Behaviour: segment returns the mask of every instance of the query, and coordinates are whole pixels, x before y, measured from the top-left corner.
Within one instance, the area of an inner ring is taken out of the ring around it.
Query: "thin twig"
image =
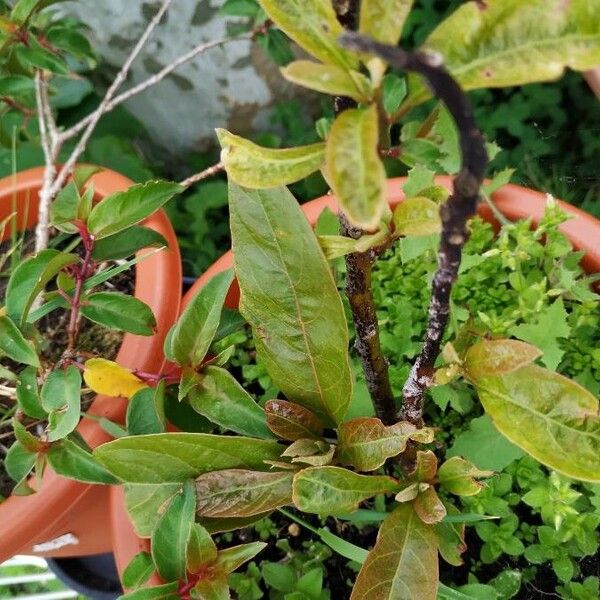
[[[229,42],[252,39],[254,32],[250,32],[236,37],[228,37],[204,43],[197,46],[188,52],[180,56],[152,76],[118,95],[105,105],[103,113],[109,112],[117,106],[155,85],[164,79],[182,65],[190,61],[204,52],[214,47],[222,45]],[[60,134],[60,138],[63,142],[75,136],[83,130],[90,122],[94,116],[95,112],[89,115],[73,126]]]
[[[186,188],[196,183],[212,176],[220,172],[224,169],[224,164],[220,162],[204,170],[191,176],[180,182],[180,185],[185,188]]]
[[[480,190],[488,160],[483,137],[476,124],[469,99],[445,68],[440,55],[429,53],[409,53],[399,48],[384,45],[353,33],[347,33],[340,38],[343,45],[354,50],[375,54],[397,68],[418,73],[426,79],[433,93],[444,102],[455,121],[459,132],[462,161],[461,169],[453,182],[453,193],[440,209],[442,232],[438,258],[438,267],[434,276],[428,316],[428,325],[422,350],[411,370],[403,390],[403,404],[400,417],[418,426],[422,426],[423,397],[433,378],[435,362],[439,354],[443,336],[449,317],[451,288],[457,277],[464,245],[468,237],[467,220],[475,214],[480,197]]]

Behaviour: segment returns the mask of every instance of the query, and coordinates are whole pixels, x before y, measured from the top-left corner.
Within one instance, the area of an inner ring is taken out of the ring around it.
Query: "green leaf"
[[[198,521],[212,534],[234,531],[248,527],[253,525],[272,513],[268,512],[248,517],[214,518],[205,518],[207,517],[198,518]]]
[[[378,121],[376,105],[372,105],[365,109],[350,109],[343,112],[334,121],[327,141],[326,154],[326,167],[327,179],[339,201],[341,207],[351,221],[358,226],[370,230],[378,226],[386,205],[386,174],[378,153]]]
[[[339,36],[343,33],[343,29],[336,16],[332,4],[329,0],[259,0],[262,7],[275,24],[302,48],[322,62],[329,64],[335,64],[344,68],[354,68],[358,65],[355,57],[340,47],[338,41]]]
[[[219,325],[223,303],[233,280],[233,274],[230,269],[214,276],[192,299],[177,322],[170,339],[170,351],[179,365],[196,367],[202,363],[209,349]]]
[[[541,356],[542,352],[534,346],[516,340],[500,339],[498,340],[484,340],[469,348],[465,356],[464,362],[469,379],[476,380],[482,377],[505,374],[518,369],[531,363]]]
[[[137,436],[115,440],[97,448],[94,452],[95,457],[110,471],[125,482],[138,483],[174,483],[197,477],[203,473],[230,468],[244,468],[267,471],[270,467],[263,461],[279,459],[281,448],[277,442],[260,440],[244,437],[223,436],[199,433],[165,433],[151,435]]]
[[[160,519],[152,535],[152,557],[160,575],[165,581],[186,580],[186,562],[187,548],[195,512],[195,498],[194,485],[192,481],[188,481],[184,484],[182,492],[176,495]]]
[[[265,412],[228,371],[218,367],[209,366],[204,369],[200,382],[189,392],[188,396],[190,405],[200,414],[222,427],[240,434],[269,439],[273,436],[267,425]]]
[[[418,197],[407,198],[396,206],[393,212],[393,220],[395,227],[395,233],[399,235],[410,236],[419,236],[435,234],[441,232],[441,221],[439,213],[439,205],[429,198],[416,196]]]
[[[224,129],[216,129],[217,137],[222,148],[221,159],[226,169],[230,179],[243,186],[254,189],[268,188],[291,183],[302,179],[321,168],[323,164],[325,155],[325,143],[319,143],[293,148],[281,149],[265,148],[233,134]]]
[[[65,267],[79,261],[79,257],[73,254],[63,253],[53,249],[46,249],[20,263],[13,271],[7,285],[5,301],[8,314],[15,322],[25,323],[32,303],[52,278]]]
[[[359,32],[382,43],[395,46],[399,40],[407,17],[412,7],[413,0],[363,0],[360,5],[360,9]]]
[[[341,96],[350,97],[361,103],[366,103],[370,101],[372,93],[369,80],[362,74],[356,71],[351,71],[335,65],[318,63],[307,60],[299,60],[293,62],[281,69],[282,75],[288,80],[301,86],[334,96]]]
[[[47,439],[51,442],[64,438],[76,428],[80,420],[81,406],[80,398],[81,388],[81,376],[79,370],[74,366],[70,365],[64,370],[55,370],[49,374],[41,389],[41,404],[44,410],[48,412],[48,418]]]
[[[35,453],[44,450],[45,444],[38,438],[30,433],[24,425],[14,417],[12,421],[15,438],[28,452]]]
[[[18,97],[21,96],[32,96],[35,91],[35,84],[32,78],[19,75],[10,75],[6,76],[0,77],[0,96]]]
[[[74,182],[69,182],[58,194],[50,206],[50,220],[51,224],[62,232],[71,233],[75,233],[79,230],[73,223],[78,217],[78,211],[80,200],[78,188]]]
[[[97,292],[86,296],[80,311],[83,316],[92,321],[106,327],[139,335],[149,336],[155,334],[156,320],[149,306],[137,298],[120,292]]]
[[[393,73],[387,73],[383,80],[382,101],[385,112],[389,115],[393,114],[397,110],[407,93],[406,77],[401,77]]]
[[[310,467],[294,475],[293,494],[293,501],[296,507],[305,512],[327,515],[352,512],[358,508],[359,503],[375,495],[397,491],[398,483],[390,477],[361,475],[339,467],[326,466],[322,467]]]
[[[548,369],[555,370],[563,357],[564,351],[560,345],[559,338],[567,338],[571,330],[567,320],[567,314],[561,297],[537,316],[537,322],[521,324],[510,329],[509,333],[541,349],[543,353],[541,360]]]
[[[40,365],[39,360],[33,344],[23,336],[12,320],[7,316],[0,316],[0,351],[14,361],[36,367]]]
[[[500,471],[514,461],[522,457],[524,453],[520,448],[509,441],[497,430],[489,416],[484,415],[471,420],[469,428],[456,437],[453,446],[445,453],[448,458],[459,455],[464,457],[481,469]]]
[[[368,551],[349,542],[332,533],[328,530],[324,528],[318,528],[318,534],[323,542],[340,555],[345,557],[360,564],[364,563],[368,555]]]
[[[255,343],[260,359],[276,385],[289,400],[308,408],[329,424],[341,422],[349,404],[352,391],[352,381],[348,356],[348,331],[342,303],[328,264],[310,227],[293,196],[284,188],[262,191],[247,191],[230,182],[230,216],[235,267],[241,294],[240,310],[253,329]],[[267,271],[264,267],[266,260],[270,266]]]
[[[267,543],[257,542],[244,544],[228,548],[219,552],[215,565],[215,569],[225,574],[228,574],[234,571],[247,561],[250,560],[266,547]]]
[[[69,70],[65,62],[56,55],[38,45],[40,47],[31,47],[20,44],[15,49],[15,55],[21,64],[27,67],[33,67],[64,75],[68,74]]]
[[[25,23],[39,6],[44,5],[44,0],[18,0],[15,4],[10,14],[10,19],[15,23],[21,25]]]
[[[144,584],[152,575],[155,571],[154,562],[153,564],[152,557],[146,552],[140,552],[133,557],[133,558],[122,573],[122,583],[125,588],[138,588]]]
[[[268,473],[242,469],[228,469],[204,474],[196,479],[197,511],[199,517],[219,518],[224,517],[247,517],[264,513],[291,503],[292,497],[292,482],[293,474],[289,472],[274,472]]]
[[[134,526],[137,535],[144,538],[149,538],[156,527],[158,521],[173,498],[182,492],[183,483],[150,484],[126,484],[124,488],[125,504],[130,518]]]
[[[438,549],[441,557],[448,563],[454,566],[461,566],[464,562],[461,556],[467,549],[465,541],[465,526],[463,522],[452,521],[451,518],[462,516],[457,508],[449,502],[444,502],[447,513],[441,522],[435,524],[435,529],[438,541]]]
[[[97,462],[92,454],[80,446],[69,439],[63,439],[53,445],[48,452],[48,462],[57,474],[79,481],[90,483],[107,484],[114,484],[119,482],[112,475]]]
[[[492,418],[496,426],[503,435],[543,464],[572,478],[587,481],[600,481],[600,422],[598,400],[589,392],[575,382],[555,373],[534,365],[530,365],[508,374],[477,380],[476,389],[485,410]]]
[[[600,6],[588,0],[555,1],[551,6],[546,0],[486,0],[484,4],[474,1],[463,4],[431,33],[423,45],[423,49],[440,53],[443,57],[446,66],[464,90],[521,85],[532,82],[558,79],[567,67],[582,71],[600,65],[600,34],[597,25],[600,19]],[[414,106],[430,98],[430,91],[420,79],[413,75],[409,80],[409,96],[405,105]]]
[[[98,240],[110,236],[138,223],[151,215],[160,208],[175,195],[184,190],[178,183],[162,181],[150,181],[143,184],[136,184],[124,191],[111,194],[102,201],[93,207],[88,219],[88,227],[90,231]]]
[[[360,471],[372,471],[383,465],[387,459],[401,454],[405,449],[409,439],[423,443],[429,443],[433,441],[433,430],[428,428],[419,429],[407,422],[399,422],[390,426],[385,426],[378,418],[369,418],[364,417],[350,420],[341,424],[338,433],[338,445],[336,459],[341,463],[353,466]]]
[[[471,463],[463,458],[458,456],[454,456],[445,461],[439,469],[437,475],[441,486],[447,491],[454,494],[464,496],[469,496],[478,494],[484,486],[476,479],[489,477],[493,475],[494,471],[483,471],[478,469]]]
[[[27,477],[34,467],[36,460],[36,454],[29,451],[18,441],[15,441],[9,449],[4,460],[4,466],[8,475],[19,484]]]
[[[29,366],[24,369],[19,373],[18,380],[16,387],[16,392],[19,408],[28,416],[35,419],[47,419],[47,414],[40,403],[39,391],[37,381],[37,367]]]
[[[129,257],[138,251],[144,248],[154,247],[155,248],[168,247],[168,243],[164,237],[158,232],[148,228],[137,225],[135,225],[115,234],[101,239],[95,244],[92,256],[96,261],[118,260]]]
[[[121,600],[180,600],[180,596],[177,592],[178,586],[178,582],[169,583],[157,586],[141,588],[130,593],[122,595],[118,598]]]
[[[265,409],[267,417],[267,424],[270,430],[274,432],[280,438],[293,441],[305,438],[311,439],[321,439],[323,435],[323,425],[320,419],[309,410],[297,404],[283,400],[269,400],[265,405]]]
[[[195,598],[200,598],[203,600],[230,600],[229,588],[226,576],[220,573],[212,574],[211,578],[200,579],[193,589],[193,594]]]
[[[205,565],[211,564],[216,560],[218,553],[217,548],[208,531],[198,523],[193,523],[191,529],[191,533],[187,549],[187,571],[191,573],[196,573]]]
[[[102,171],[102,167],[94,165],[89,165],[83,164],[75,167],[73,171],[72,176],[74,182],[78,190],[82,191],[85,185],[89,180],[92,176]]]
[[[437,540],[434,528],[425,524],[419,519],[411,505],[406,504],[397,508],[389,515],[380,528],[375,546],[367,558],[358,576],[350,600],[435,600],[438,586],[438,557]]]
[[[417,165],[409,170],[407,180],[403,187],[404,194],[408,198],[416,196],[424,190],[433,186],[434,186],[434,177],[435,173],[422,165]]]
[[[130,435],[140,435],[161,433],[165,431],[164,398],[164,385],[160,385],[155,388],[146,387],[136,392],[131,398],[128,405],[126,419],[126,427]]]

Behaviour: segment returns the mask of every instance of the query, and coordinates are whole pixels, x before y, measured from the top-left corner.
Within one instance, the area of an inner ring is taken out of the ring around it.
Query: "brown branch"
[[[214,165],[205,169],[204,170],[189,177],[181,181],[180,184],[182,187],[187,188],[194,184],[212,176],[220,172],[224,169],[224,164],[221,162],[219,162]]]
[[[479,193],[488,159],[485,149],[484,139],[475,122],[470,101],[458,84],[443,66],[441,56],[430,53],[408,53],[399,48],[384,45],[352,33],[346,33],[341,40],[342,45],[358,51],[375,54],[395,67],[418,73],[426,79],[433,93],[444,102],[455,121],[459,132],[462,161],[462,168],[453,181],[453,193],[440,210],[442,225],[441,243],[438,253],[438,267],[434,276],[428,316],[428,325],[422,350],[413,367],[403,389],[403,404],[400,417],[417,425],[422,426],[423,402],[424,393],[432,381],[435,363],[440,351],[443,335],[449,318],[451,289],[457,277],[464,245],[468,237],[467,220],[475,214],[480,197]]]

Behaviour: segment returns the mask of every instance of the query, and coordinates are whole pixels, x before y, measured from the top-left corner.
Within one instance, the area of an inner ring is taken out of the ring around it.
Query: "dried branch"
[[[227,37],[201,44],[197,46],[188,52],[180,56],[152,76],[136,85],[130,89],[125,91],[111,100],[104,107],[103,114],[109,112],[117,106],[155,85],[164,79],[178,68],[203,53],[210,49],[230,42],[244,40],[251,40],[255,33],[251,32],[233,37]],[[70,128],[60,134],[60,138],[63,142],[79,134],[91,121],[97,111],[95,111]]]
[[[487,158],[483,136],[476,125],[469,99],[443,65],[441,56],[430,53],[409,53],[399,48],[384,45],[353,33],[342,35],[341,44],[356,51],[375,54],[397,68],[418,73],[425,78],[433,93],[444,102],[455,121],[459,132],[462,161],[461,169],[453,182],[453,193],[440,210],[442,225],[441,243],[438,253],[438,267],[434,277],[428,316],[428,324],[423,347],[403,388],[403,404],[400,417],[417,425],[422,426],[423,396],[432,381],[435,362],[439,354],[443,336],[449,317],[451,288],[457,277],[464,245],[468,237],[467,220],[475,214],[480,197],[480,189],[487,164]]]
[[[180,185],[185,188],[189,187],[194,184],[205,179],[210,177],[220,172],[224,169],[224,165],[222,162],[218,162],[218,163],[202,171],[191,176],[180,182]]]

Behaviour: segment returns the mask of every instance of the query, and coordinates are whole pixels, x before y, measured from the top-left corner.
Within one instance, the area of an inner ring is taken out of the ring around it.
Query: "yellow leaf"
[[[86,361],[83,377],[87,386],[97,393],[113,397],[122,397],[129,398],[141,389],[147,387],[146,384],[139,379],[129,370],[112,361],[100,358],[96,358]]]

